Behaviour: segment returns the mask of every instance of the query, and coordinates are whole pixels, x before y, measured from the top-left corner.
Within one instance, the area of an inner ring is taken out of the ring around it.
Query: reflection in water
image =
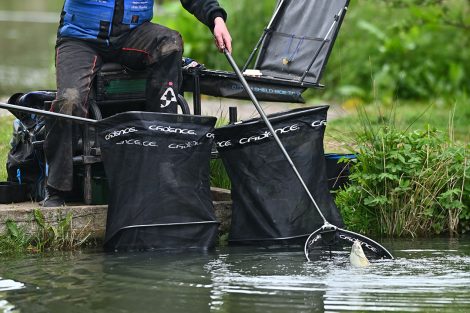
[[[0,300],[0,312],[7,313],[18,313],[21,311],[14,309],[16,308],[7,301],[5,300]]]
[[[99,307],[107,312],[185,312],[191,311],[196,312],[203,312],[207,311],[210,294],[211,282],[208,274],[203,267],[212,259],[214,255],[200,254],[170,254],[166,255],[161,253],[141,253],[132,255],[112,256],[108,255],[103,261],[102,266],[105,281],[100,288],[103,295],[115,294],[119,296]]]
[[[0,276],[0,292],[2,291],[15,290],[19,289],[24,288],[24,284],[10,279],[2,279]]]
[[[24,284],[10,279],[2,279],[0,276],[0,312],[7,313],[18,313],[21,311],[17,310],[16,310],[15,306],[10,303],[6,300],[3,300],[7,297],[7,293],[4,291],[18,290],[24,288]]]
[[[211,300],[210,305],[211,311],[234,312],[309,312],[317,310],[323,311],[323,305],[324,283],[312,283],[310,277],[306,276],[303,257],[301,253],[280,251],[267,253],[258,249],[251,248],[247,249],[233,249],[238,251],[234,253],[219,255],[218,259],[208,264],[206,268],[211,274],[213,283],[211,293]]]
[[[22,288],[0,292],[0,301],[14,307],[22,312],[243,312],[292,312],[355,311],[447,311],[470,311],[470,241],[452,242],[434,240],[430,241],[389,243],[397,260],[376,261],[368,268],[354,268],[349,265],[348,252],[336,252],[332,259],[324,258],[311,262],[305,262],[301,247],[297,250],[269,249],[250,247],[235,247],[225,248],[209,253],[158,253],[154,252],[121,254],[81,253],[54,255],[42,257],[30,256],[24,259],[1,259],[0,275],[5,279],[23,283]],[[0,312],[8,312],[0,305]]]

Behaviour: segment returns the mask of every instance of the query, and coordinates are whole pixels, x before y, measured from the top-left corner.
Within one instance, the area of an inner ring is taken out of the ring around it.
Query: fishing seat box
[[[95,100],[100,103],[104,101],[122,101],[124,98],[126,101],[133,100],[141,100],[145,99],[145,94],[147,71],[134,71],[124,67],[116,63],[105,63],[97,74],[95,84]]]
[[[146,80],[148,74],[148,70],[140,71],[131,70],[117,63],[105,63],[98,72],[95,81],[95,86],[94,98],[100,108],[110,105],[116,106],[126,104],[131,106],[125,111],[134,110],[135,105],[142,105],[145,101]],[[198,99],[192,100],[199,105],[201,101],[200,94],[218,97],[222,97],[236,99],[248,99],[248,96],[235,74],[230,72],[214,70],[207,70],[202,67],[194,69],[183,69],[183,83],[181,92],[193,92]],[[296,82],[289,80],[270,77],[254,77],[246,76],[258,100],[263,101],[283,102],[292,103],[303,103],[306,101],[302,98],[302,94],[307,87],[323,88],[323,85],[306,83],[302,87]],[[201,109],[195,109],[196,112]]]

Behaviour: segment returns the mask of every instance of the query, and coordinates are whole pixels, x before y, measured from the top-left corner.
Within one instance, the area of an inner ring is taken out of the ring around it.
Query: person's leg
[[[52,102],[51,111],[71,115],[86,117],[88,112],[87,103],[88,96],[91,88],[91,84],[97,70],[101,64],[101,58],[95,50],[83,42],[77,41],[66,41],[59,44],[56,49],[56,69],[57,91],[56,99]],[[49,196],[59,195],[63,192],[72,190],[73,184],[73,132],[74,126],[72,122],[60,119],[50,118],[46,120],[46,133],[44,147],[48,169],[47,187]],[[53,206],[56,202],[46,199],[43,206]]]
[[[125,66],[135,69],[141,69],[146,67],[150,67],[149,75],[147,79],[146,92],[146,110],[156,112],[177,112],[177,102],[176,97],[182,85],[182,64],[183,44],[181,36],[178,32],[157,24],[147,22],[132,31],[127,37],[122,46],[120,62]]]

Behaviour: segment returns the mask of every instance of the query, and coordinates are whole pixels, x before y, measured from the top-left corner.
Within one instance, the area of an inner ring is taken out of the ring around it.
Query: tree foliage
[[[345,96],[356,96],[367,98],[378,97],[383,100],[389,100],[397,98],[406,99],[417,99],[452,98],[461,93],[469,94],[470,88],[465,79],[470,73],[470,55],[467,51],[470,37],[469,32],[470,1],[454,0],[441,1],[435,0],[423,0],[365,1],[358,0],[352,2],[340,39],[338,51],[334,51],[332,61],[334,65],[329,67],[330,74],[327,78],[330,86],[340,86],[336,91]],[[341,68],[340,72],[334,72],[336,68]]]

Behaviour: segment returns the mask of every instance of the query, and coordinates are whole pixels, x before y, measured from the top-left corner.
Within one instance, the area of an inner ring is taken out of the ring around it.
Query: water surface
[[[351,311],[355,312],[376,311],[419,312],[470,312],[470,238],[462,240],[437,239],[416,241],[384,242],[396,257],[393,261],[377,261],[367,268],[352,268],[348,263],[348,252],[334,253],[333,259],[327,258],[310,262],[305,261],[301,249],[272,249],[249,247],[235,247],[221,248],[209,253],[174,253],[170,254],[152,252],[120,254],[107,254],[99,252],[87,252],[17,258],[2,258],[0,268],[0,312],[323,312]]]

